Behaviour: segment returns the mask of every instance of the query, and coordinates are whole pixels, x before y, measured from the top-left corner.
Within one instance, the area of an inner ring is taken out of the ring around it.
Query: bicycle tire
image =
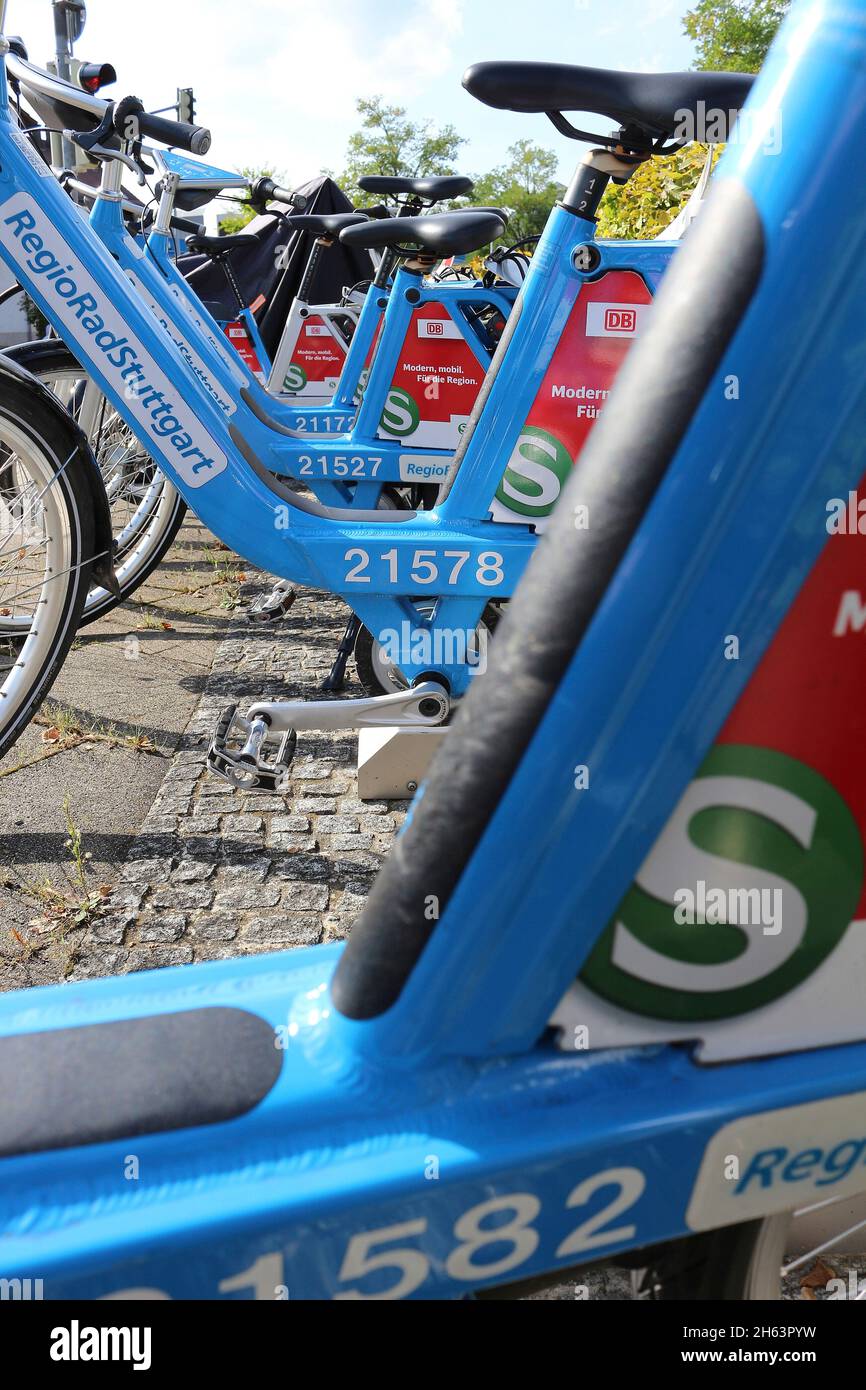
[[[695,1234],[635,1254],[632,1260],[617,1261],[635,1270],[633,1277],[636,1297],[658,1301],[773,1301],[792,1296],[790,1290],[783,1295],[780,1272],[791,1273],[830,1246],[825,1236],[811,1252],[784,1269],[789,1247],[797,1248],[801,1243],[791,1237],[795,1212],[782,1213]],[[808,1216],[811,1209],[807,1207],[802,1214]],[[853,1232],[840,1230],[839,1236]]]
[[[95,584],[88,595],[79,624],[82,628],[106,615],[131,596],[150,576],[162,561],[176,538],[188,511],[186,502],[164,475],[158,474],[163,482],[163,493],[145,517],[138,533],[131,535],[115,557],[115,571],[119,591],[113,592]],[[39,340],[35,343],[18,345],[7,355],[45,384],[65,373],[84,371],[74,354],[60,341]]]
[[[25,661],[13,661],[5,681],[0,672],[0,759],[16,741],[51,688],[75,635],[90,585],[95,553],[95,515],[92,465],[80,445],[80,436],[49,406],[37,384],[4,375],[0,397],[0,440],[20,439],[27,442],[49,482],[45,490],[64,535],[66,569],[51,577],[34,603],[41,613],[38,625],[33,623],[21,652],[22,657],[30,642],[32,669],[22,678]],[[63,581],[63,591],[50,590],[50,603],[43,599],[47,584]],[[6,636],[13,630],[11,623],[4,628]]]

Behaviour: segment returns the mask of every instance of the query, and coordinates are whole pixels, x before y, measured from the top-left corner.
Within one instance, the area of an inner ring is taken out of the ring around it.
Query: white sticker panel
[[[633,338],[641,331],[652,305],[635,304],[592,302],[587,304],[586,333],[587,337],[606,337]]]
[[[427,482],[443,482],[448,475],[451,465],[451,461],[440,456],[427,456],[419,454],[400,454],[399,459],[400,480],[420,483]]]
[[[424,317],[418,316],[416,320],[418,337],[424,339],[461,339],[462,335],[457,324],[452,321],[439,317]]]
[[[843,1096],[744,1117],[719,1129],[706,1148],[686,1215],[688,1227],[697,1232],[866,1191],[866,1092],[860,1091]]]
[[[137,279],[131,271],[126,271],[127,276],[139,295],[151,310],[159,324],[168,334],[178,351],[201,382],[219,408],[228,416],[234,415],[238,404],[221,390],[199,354],[194,350],[183,336],[175,322],[170,321],[148,292],[143,283]]]
[[[194,408],[184,401],[181,387],[168,380],[141,342],[134,337],[124,319],[29,194],[17,193],[0,206],[0,240],[25,282],[39,286],[61,328],[63,340],[77,344],[84,360],[93,364],[112,385],[138,423],[137,433],[142,443],[158,447],[181,479],[192,489],[204,485],[228,467],[227,460],[196,415]]]

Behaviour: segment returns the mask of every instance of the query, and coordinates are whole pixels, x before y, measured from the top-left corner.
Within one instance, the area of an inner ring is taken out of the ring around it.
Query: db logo
[[[636,313],[634,309],[628,308],[609,308],[605,310],[604,321],[604,329],[609,332],[634,332],[636,328]]]
[[[634,338],[641,329],[649,306],[641,304],[626,304],[614,302],[596,302],[587,304],[586,330],[587,336],[594,337],[600,336],[605,337]]]
[[[436,320],[428,320],[425,325],[427,336],[442,336],[444,328],[442,321]]]

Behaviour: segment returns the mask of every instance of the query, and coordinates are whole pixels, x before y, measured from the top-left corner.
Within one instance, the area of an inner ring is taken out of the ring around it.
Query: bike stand
[[[358,795],[360,800],[402,799],[411,798],[425,776],[432,758],[446,734],[448,727],[418,728],[391,727],[365,728],[359,731],[357,767]]]
[[[345,673],[348,660],[354,649],[356,641],[362,625],[356,615],[351,614],[336,652],[335,658],[328,676],[321,682],[320,689],[324,691],[335,692],[343,689],[345,682]]]

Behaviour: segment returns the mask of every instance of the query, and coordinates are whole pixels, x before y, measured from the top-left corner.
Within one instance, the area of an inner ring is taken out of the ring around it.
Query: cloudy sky
[[[173,102],[177,85],[195,87],[198,119],[212,128],[214,139],[209,159],[228,167],[271,165],[283,172],[291,185],[301,183],[324,167],[340,171],[348,135],[356,128],[354,99],[377,94],[406,107],[413,118],[452,122],[469,141],[461,157],[461,172],[482,172],[501,161],[510,142],[525,136],[557,151],[563,180],[570,174],[578,148],[559,136],[543,116],[524,116],[491,110],[472,100],[459,84],[462,72],[472,62],[488,59],[533,59],[639,70],[668,70],[690,66],[693,54],[680,22],[691,0],[416,0],[143,0],[87,0],[87,26],[75,52],[81,58],[113,62],[120,79],[111,94],[136,93],[150,109]],[[24,36],[32,60],[43,63],[54,49],[50,0],[9,0],[6,30]]]

